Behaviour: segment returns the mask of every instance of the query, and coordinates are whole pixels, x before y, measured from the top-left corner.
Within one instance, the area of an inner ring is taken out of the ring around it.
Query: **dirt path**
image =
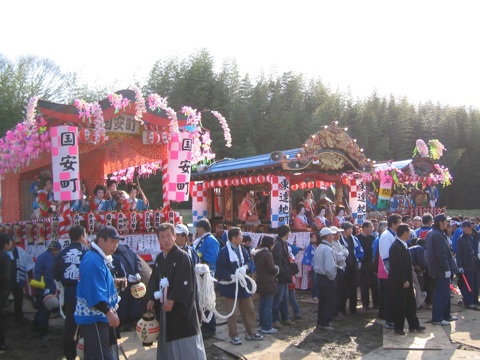
[[[375,321],[376,311],[372,309],[363,314],[346,316],[342,322],[332,323],[336,330],[331,332],[326,332],[315,330],[316,320],[316,304],[310,301],[310,292],[301,292],[297,292],[303,318],[295,320],[295,324],[291,326],[283,326],[273,337],[290,343],[301,349],[319,353],[322,358],[337,359],[357,359],[378,348],[382,347],[382,322]],[[34,315],[34,311],[26,298],[25,303],[25,320],[19,323],[14,322],[13,311],[13,303],[6,308],[7,315],[6,330],[7,343],[15,349],[0,354],[0,358],[34,360],[62,360],[62,331],[63,321],[58,314],[54,314],[51,319],[50,334],[44,339],[40,339],[38,335],[33,332],[32,320]],[[220,341],[216,336],[204,340],[208,359],[234,359],[235,357],[215,347],[213,343]],[[218,309],[222,314],[224,310],[224,302],[222,298],[217,298]],[[480,355],[479,349],[458,344],[458,348],[467,349],[475,352]],[[430,310],[424,310],[419,317],[426,319]],[[255,296],[254,301],[256,310],[259,302]],[[451,303],[457,302],[455,297]],[[238,315],[239,324],[242,320]],[[226,327],[225,323],[219,327]]]

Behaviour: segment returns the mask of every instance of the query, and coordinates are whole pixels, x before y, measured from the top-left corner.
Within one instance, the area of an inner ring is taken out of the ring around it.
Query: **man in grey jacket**
[[[325,227],[319,233],[321,244],[316,248],[314,259],[314,268],[317,279],[317,284],[319,296],[317,322],[317,329],[331,331],[335,329],[329,324],[335,312],[336,300],[336,285],[335,278],[337,273],[337,269],[334,252],[332,248],[332,244],[334,240],[333,232],[329,228]]]

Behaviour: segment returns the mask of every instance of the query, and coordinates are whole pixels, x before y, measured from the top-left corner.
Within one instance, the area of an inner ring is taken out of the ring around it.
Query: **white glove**
[[[459,273],[463,274],[464,273],[464,269],[462,268],[460,268],[458,269]]]
[[[247,270],[248,266],[247,265],[243,265],[245,266],[240,267],[239,271],[242,275],[246,275]]]
[[[134,275],[129,275],[128,278],[128,282],[133,283],[135,283],[141,281],[141,277],[138,273]]]
[[[43,296],[45,296],[49,294],[50,294],[50,289],[45,289],[43,293]]]
[[[446,271],[445,274],[445,278],[450,278],[451,276],[451,271]]]
[[[362,265],[362,263],[360,262],[358,262],[358,270],[360,270]]]

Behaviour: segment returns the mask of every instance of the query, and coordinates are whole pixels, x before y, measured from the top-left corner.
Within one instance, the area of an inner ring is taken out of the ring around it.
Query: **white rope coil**
[[[239,285],[243,287],[249,294],[253,294],[256,292],[257,286],[255,282],[252,278],[245,274],[238,268],[230,281],[219,281],[218,284],[227,285],[235,283],[235,301],[232,310],[229,314],[225,315],[220,314],[216,309],[216,296],[214,286],[214,284],[217,280],[211,276],[209,267],[205,264],[197,264],[195,267],[195,272],[199,305],[203,322],[209,322],[214,314],[219,319],[226,319],[234,314],[238,297],[238,293]],[[247,281],[251,283],[252,290],[249,290]],[[209,314],[207,317],[204,313],[209,310]]]

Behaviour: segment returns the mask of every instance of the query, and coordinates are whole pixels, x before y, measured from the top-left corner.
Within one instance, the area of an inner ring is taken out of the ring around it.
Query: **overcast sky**
[[[480,81],[479,21],[480,5],[479,1],[382,0],[292,1],[248,0],[240,1],[164,1],[160,0],[114,1],[99,0],[67,1],[54,0],[34,1],[11,1],[3,6],[0,27],[0,51],[13,61],[19,55],[32,54],[52,59],[65,70],[78,71],[88,83],[111,84],[118,79],[117,90],[127,87],[135,81],[144,79],[155,61],[177,55],[183,58],[199,49],[206,48],[214,58],[215,64],[219,67],[225,58],[235,58],[242,74],[248,73],[254,78],[260,71],[281,73],[290,70],[310,77],[321,78],[332,90],[349,91],[354,97],[365,98],[375,90],[382,96],[405,96],[413,103],[432,101],[451,105],[480,107],[479,85]]]

